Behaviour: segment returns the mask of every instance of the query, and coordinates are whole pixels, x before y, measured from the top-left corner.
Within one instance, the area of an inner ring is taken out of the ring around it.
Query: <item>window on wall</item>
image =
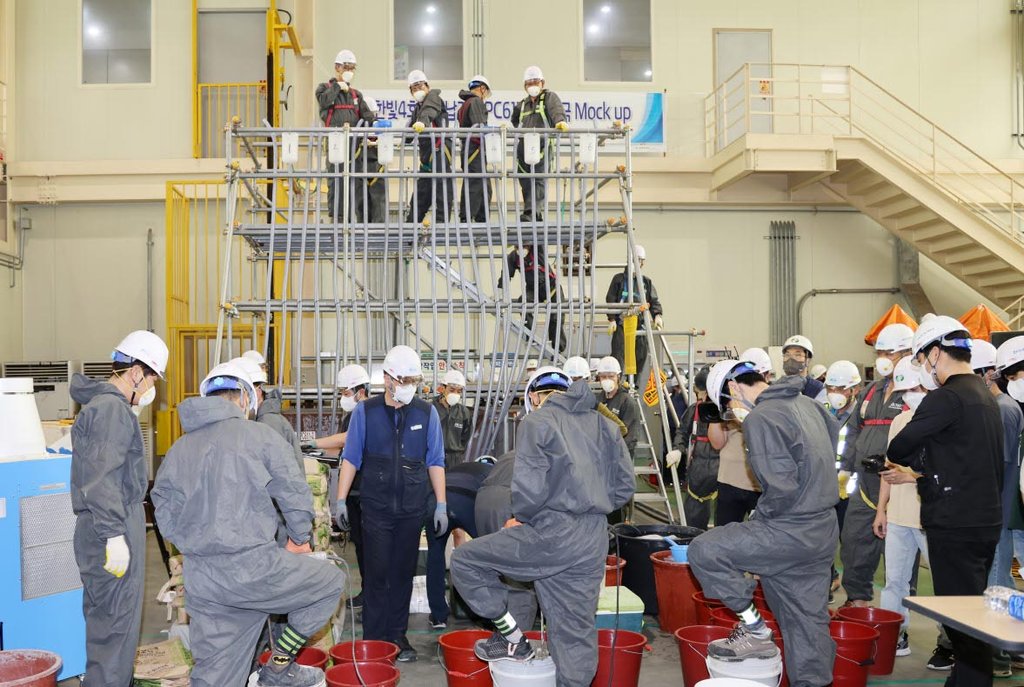
[[[152,0],[82,0],[81,34],[82,38],[82,84],[151,83]]]
[[[650,0],[583,0],[584,77],[585,81],[648,82],[652,80],[651,37],[651,21]]]
[[[463,0],[394,0],[393,13],[394,46],[393,79],[404,81],[411,70],[418,69],[423,70],[430,80],[463,80]]]

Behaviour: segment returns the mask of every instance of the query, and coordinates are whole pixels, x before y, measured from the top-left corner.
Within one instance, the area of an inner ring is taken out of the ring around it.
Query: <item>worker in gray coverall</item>
[[[690,566],[708,597],[718,598],[741,618],[729,638],[710,643],[708,655],[727,662],[778,656],[771,632],[751,602],[757,574],[785,639],[786,667],[792,687],[820,687],[831,683],[836,648],[829,631],[828,600],[831,564],[839,535],[835,509],[839,494],[834,464],[837,427],[828,409],[800,393],[806,381],[800,376],[787,376],[769,387],[752,363],[729,360],[714,365],[708,379],[709,396],[722,413],[722,418],[740,421],[748,453],[749,465],[763,490],[752,519],[715,528],[693,539],[688,552]]]
[[[607,550],[607,514],[627,503],[635,489],[635,476],[628,452],[616,427],[596,411],[596,399],[582,380],[569,387],[568,375],[555,367],[540,368],[527,385],[528,414],[518,429],[512,487],[512,509],[516,520],[496,534],[478,538],[454,550],[450,566],[454,584],[474,613],[493,620],[497,630],[489,639],[478,641],[474,653],[483,660],[528,660],[534,653],[508,609],[508,591],[501,577],[533,583],[548,621],[550,642],[559,687],[588,687],[596,672],[598,655],[597,632],[594,622]]]
[[[152,493],[160,530],[185,554],[186,610],[190,616],[191,649],[195,664],[190,677],[193,687],[242,687],[246,682],[257,641],[270,614],[288,615],[288,623],[275,641],[268,663],[260,670],[258,684],[263,687],[313,687],[323,684],[323,671],[293,662],[308,638],[329,623],[345,587],[345,575],[332,564],[297,554],[308,553],[313,513],[310,490],[294,462],[291,450],[274,431],[259,423],[246,421],[254,410],[255,391],[242,368],[230,361],[214,368],[200,386],[201,397],[188,399],[178,406],[184,435],[174,443],[160,468]],[[287,524],[289,541],[284,550],[275,543],[279,509]]]
[[[298,436],[292,425],[282,414],[282,397],[279,389],[272,389],[268,390],[263,386],[268,382],[267,371],[253,359],[245,356],[241,356],[232,360],[244,368],[253,384],[257,399],[256,421],[271,428],[280,435],[292,448],[300,473],[305,474],[305,464]]]
[[[77,373],[72,377],[70,391],[73,400],[82,405],[72,428],[71,501],[76,518],[73,547],[83,586],[83,611],[86,627],[86,668],[83,684],[89,687],[125,687],[131,684],[141,622],[145,573],[146,534],[143,505],[148,479],[141,432],[135,412],[154,400],[156,379],[164,376],[169,349],[159,337],[147,331],[134,331],[124,338],[113,353],[113,373],[107,382],[96,381]]]

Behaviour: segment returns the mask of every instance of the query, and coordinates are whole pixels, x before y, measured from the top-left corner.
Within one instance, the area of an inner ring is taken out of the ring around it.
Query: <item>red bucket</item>
[[[694,687],[701,681],[710,678],[706,665],[708,645],[711,641],[727,638],[731,631],[725,627],[704,625],[695,625],[677,629],[674,634],[678,643],[684,683],[685,687]]]
[[[739,618],[733,611],[723,606],[721,607],[712,609],[710,612],[711,624],[732,629],[738,621],[739,623]],[[763,620],[775,622],[775,616],[769,611],[760,611]]]
[[[606,559],[605,574],[605,586],[617,586],[621,584],[622,570],[626,564],[625,559],[612,555],[608,555]]]
[[[658,616],[660,628],[666,632],[672,633],[679,628],[697,624],[697,613],[692,597],[694,592],[701,591],[699,583],[690,568],[689,564],[672,562],[671,551],[660,551],[649,556],[653,566],[659,612]]]
[[[831,621],[830,626],[830,634],[836,645],[836,656],[833,669],[834,687],[866,687],[869,668],[873,662],[879,633],[876,629],[858,623],[838,621]]]
[[[398,669],[385,663],[370,662],[341,663],[326,671],[325,675],[327,687],[394,687],[399,684],[400,676]]]
[[[444,634],[438,639],[443,655],[442,667],[446,670],[448,687],[492,687],[493,684],[488,664],[477,658],[474,652],[475,643],[479,640],[489,638],[492,633],[482,630],[461,630]]]
[[[752,603],[760,612],[770,611],[770,607],[768,605],[762,588],[759,586],[754,591],[752,597]]]
[[[10,685],[20,687],[52,687],[56,685],[56,676],[62,665],[61,658],[56,654],[48,651],[15,649],[15,650],[0,651],[0,685]]]
[[[879,636],[874,664],[869,667],[869,675],[889,675],[894,669],[896,647],[899,640],[900,628],[903,622],[903,616],[899,613],[875,607],[846,607],[838,609],[838,620],[853,622],[871,627],[878,631]]]
[[[317,668],[325,670],[328,660],[328,654],[322,650],[314,647],[306,647],[301,649],[295,659],[295,662],[301,665]],[[259,658],[259,663],[265,666],[271,655],[271,651],[264,651]]]
[[[599,629],[598,634],[599,658],[597,671],[590,687],[606,687],[610,684],[616,687],[637,687],[639,680],[642,659],[647,641],[644,635],[631,631],[619,630],[616,636],[615,630]],[[614,652],[614,667],[612,658]]]
[[[711,618],[711,611],[717,608],[723,608],[724,604],[718,599],[708,599],[703,592],[695,592],[691,597],[695,607],[697,621],[696,624],[703,625],[713,625]]]
[[[393,666],[400,650],[398,646],[390,642],[375,640],[357,640],[338,644],[332,647],[329,652],[331,660],[336,664],[359,662],[371,662],[386,663]]]

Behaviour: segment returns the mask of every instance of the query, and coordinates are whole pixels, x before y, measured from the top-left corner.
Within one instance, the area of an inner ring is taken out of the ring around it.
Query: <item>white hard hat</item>
[[[753,364],[756,371],[762,373],[768,373],[773,372],[773,368],[769,354],[763,349],[758,347],[754,347],[746,350],[740,355],[739,360],[745,362],[749,362]]]
[[[352,364],[342,367],[337,374],[337,387],[341,389],[350,389],[366,385],[370,383],[370,377],[366,370],[363,366],[356,364]]]
[[[267,363],[264,357],[259,351],[253,350],[248,350],[243,353],[241,357],[245,357],[254,361],[259,365],[263,365]]]
[[[523,81],[537,80],[543,80],[544,78],[542,70],[539,66],[534,65],[526,68],[524,72]]]
[[[709,372],[706,384],[707,391],[709,398],[720,410],[724,410],[721,404],[722,391],[727,381],[747,372],[757,372],[751,362],[728,359],[715,364]]]
[[[338,53],[335,59],[335,64],[357,64],[356,56],[351,50],[345,49]]]
[[[559,390],[566,390],[571,386],[572,381],[568,375],[560,368],[553,366],[544,366],[535,371],[528,380],[526,387],[525,402],[525,406],[528,411],[533,410],[532,403],[528,395],[532,392],[554,389]]]
[[[825,386],[847,389],[858,385],[863,382],[857,365],[850,361],[844,360],[833,362],[826,372]]]
[[[537,359],[528,359],[526,363],[526,368],[529,372],[529,370],[535,370],[538,368],[539,362]]]
[[[111,357],[115,362],[129,363],[138,362],[142,363],[154,371],[163,380],[169,356],[169,351],[167,346],[161,338],[155,334],[146,330],[138,330],[130,333],[116,346]]]
[[[598,363],[597,370],[597,374],[608,373],[621,374],[622,371],[621,366],[617,359],[611,356],[607,356],[600,359]]]
[[[997,348],[996,367],[999,372],[1003,372],[1006,368],[1011,367],[1019,363],[1024,362],[1024,336],[1016,336],[1005,341]]]
[[[989,342],[981,339],[972,339],[971,355],[971,366],[973,370],[977,370],[985,368],[992,368],[996,367],[997,355],[997,350],[995,346]]]
[[[233,389],[244,390],[248,393],[250,401],[250,409],[256,411],[256,395],[252,380],[244,368],[235,360],[216,365],[204,379],[201,383],[199,388],[200,396],[206,397],[212,392],[219,390]]]
[[[456,369],[449,369],[443,378],[443,382],[445,386],[452,385],[466,388],[466,379],[462,372]]]
[[[384,358],[384,372],[388,373],[393,379],[400,379],[404,377],[423,377],[423,367],[420,363],[420,354],[407,346],[400,345],[392,348]]]
[[[809,376],[814,379],[818,379],[823,375],[827,373],[827,367],[824,365],[819,363],[811,367],[809,372]]]
[[[236,363],[245,370],[253,384],[264,384],[268,382],[267,374],[257,362],[251,358],[242,357],[234,358],[231,362]]]
[[[875,346],[875,350],[887,352],[910,350],[912,346],[914,335],[914,330],[907,325],[902,323],[894,323],[886,326],[879,333],[876,339]]]
[[[577,356],[572,356],[566,360],[563,369],[571,379],[586,378],[590,376],[590,365],[584,358]]]
[[[909,356],[905,356],[898,361],[894,367],[893,374],[894,391],[906,391],[917,387],[921,382],[921,369],[914,364],[914,359]]]
[[[482,84],[488,88],[488,90],[491,90],[491,86],[488,80],[485,76],[481,74],[477,74],[472,77],[468,82],[468,86],[472,89],[474,83],[478,84]]]
[[[413,70],[408,74],[407,81],[409,87],[417,83],[424,82],[424,83],[428,82],[426,75],[422,70]]]
[[[912,352],[915,357],[921,351],[930,345],[941,340],[945,341],[945,345],[969,348],[969,339],[946,340],[946,336],[955,332],[965,331],[966,327],[960,321],[948,316],[936,316],[923,321],[913,336]]]
[[[646,260],[646,251],[643,245],[637,245],[635,248],[635,252],[637,259],[642,260]]]
[[[799,347],[804,348],[807,352],[809,357],[813,357],[814,354],[812,342],[807,337],[800,335],[795,335],[788,338],[783,345],[783,352],[786,348],[793,347]]]

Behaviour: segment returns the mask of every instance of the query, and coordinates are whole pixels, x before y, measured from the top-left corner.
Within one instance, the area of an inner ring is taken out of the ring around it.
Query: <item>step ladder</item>
[[[670,524],[685,524],[685,515],[677,508],[678,513],[674,512],[662,471],[662,459],[657,455],[643,403],[635,385],[631,385],[629,392],[640,407],[641,440],[637,444],[634,457],[634,470],[638,483],[638,487],[631,501],[628,519],[635,520],[637,514],[642,514],[655,520]],[[655,478],[654,491],[647,491],[651,485],[649,479],[652,474]]]

